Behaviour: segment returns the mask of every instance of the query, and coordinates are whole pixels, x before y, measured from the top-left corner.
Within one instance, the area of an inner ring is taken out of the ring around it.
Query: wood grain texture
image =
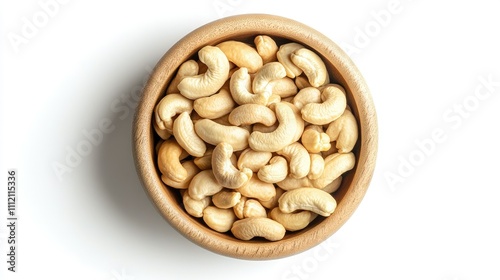
[[[180,40],[169,49],[157,64],[145,87],[134,118],[133,127],[133,150],[136,168],[144,188],[161,215],[177,230],[188,239],[204,248],[223,255],[237,258],[255,260],[274,259],[293,255],[311,248],[319,244],[336,232],[351,216],[365,195],[374,171],[377,154],[378,129],[376,113],[370,92],[360,72],[348,56],[331,40],[315,30],[303,24],[290,19],[264,14],[249,14],[224,18],[205,25],[193,31]],[[357,158],[356,166],[344,177],[341,187],[334,195],[338,204],[336,211],[330,217],[317,219],[303,230],[287,234],[283,240],[272,242],[261,239],[242,241],[235,238],[229,233],[225,234],[218,233],[205,226],[202,221],[187,214],[181,205],[178,191],[165,187],[160,178],[154,151],[155,140],[152,127],[152,118],[154,106],[160,99],[179,65],[186,60],[192,58],[200,48],[206,45],[213,45],[226,40],[233,39],[251,42],[255,36],[263,34],[279,39],[280,43],[292,41],[300,43],[314,50],[324,60],[332,80],[344,86],[352,111],[359,123],[359,140],[353,151]]]

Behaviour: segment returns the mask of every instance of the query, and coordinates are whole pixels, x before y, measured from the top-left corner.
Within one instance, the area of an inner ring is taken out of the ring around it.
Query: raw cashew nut
[[[206,151],[206,146],[204,141],[195,133],[193,121],[192,122],[190,115],[186,112],[182,112],[175,120],[173,126],[173,134],[179,145],[186,151],[191,155],[195,157],[199,157],[203,156]]]
[[[270,37],[266,35],[260,35],[255,37],[254,41],[257,51],[261,57],[264,64],[272,61],[276,61],[276,54],[278,50],[278,47],[275,41]]]
[[[240,219],[248,218],[253,217],[267,217],[267,214],[266,210],[261,204],[258,200],[245,198],[244,200],[240,200],[242,201],[233,209],[236,216]]]
[[[212,120],[207,119],[203,119],[195,122],[195,131],[201,139],[208,143],[212,145],[218,145],[219,143],[226,142],[236,151],[242,150],[248,147],[249,135],[250,133],[245,129],[240,127],[234,126],[228,126],[222,125],[217,123]]]
[[[310,84],[315,87],[318,87],[328,83],[329,79],[328,72],[325,65],[323,61],[316,53],[309,49],[305,48],[301,48],[293,52],[290,56],[291,61],[299,68],[302,70],[307,77]]]
[[[245,197],[258,199],[260,201],[267,201],[272,199],[276,194],[276,189],[273,184],[264,182],[258,179],[257,176],[252,176],[248,182],[248,183],[235,190],[241,193]]]
[[[191,181],[188,188],[189,196],[196,200],[201,200],[206,197],[211,196],[217,193],[223,189],[223,186],[217,182],[213,173],[212,170],[203,170],[194,176]]]
[[[165,129],[160,129],[156,121],[153,121],[153,125],[154,129],[158,136],[164,140],[170,139],[171,133]]]
[[[322,90],[321,97],[324,103],[310,103],[305,105],[301,110],[302,118],[306,121],[313,124],[320,125],[324,125],[329,123],[341,116],[344,111],[346,107],[347,103],[345,92],[343,88],[338,85],[332,84],[327,86]]]
[[[252,84],[252,88],[254,93],[259,93],[268,91],[271,87],[269,83],[275,80],[283,78],[286,76],[286,71],[282,64],[278,62],[269,62],[261,67],[254,77]]]
[[[226,41],[219,44],[217,46],[226,56],[230,62],[234,63],[238,67],[243,67],[247,68],[250,73],[254,73],[262,67],[263,63],[262,59],[257,50],[250,46],[242,42],[238,41],[230,40],[231,41]]]
[[[350,170],[354,167],[355,163],[355,155],[351,152],[343,154],[341,153],[336,153],[328,156],[324,159],[325,163],[323,174],[318,179],[314,180],[314,187],[321,189],[325,187],[336,179],[344,173]]]
[[[193,160],[189,160],[182,163],[182,167],[186,170],[187,174],[187,176],[183,181],[179,182],[172,180],[166,176],[162,174],[161,179],[165,184],[171,187],[178,189],[187,189],[191,180],[200,170],[196,165]]]
[[[275,152],[284,148],[293,142],[297,129],[297,123],[295,115],[291,107],[283,103],[277,103],[275,106],[275,112],[279,125],[273,132],[265,133],[257,131],[252,132],[248,140],[249,146],[256,151],[260,151]]]
[[[208,97],[204,97],[197,99],[193,102],[193,107],[196,112],[201,118],[214,119],[221,117],[230,113],[236,105],[236,104],[232,98],[231,93],[226,88],[221,88],[220,92]]]
[[[240,200],[242,196],[239,192],[232,191],[228,190],[223,190],[212,196],[212,200],[213,204],[219,208],[226,209],[234,207]]]
[[[296,213],[284,213],[277,207],[272,209],[268,217],[278,222],[284,226],[286,230],[293,231],[301,230],[307,226],[312,221],[317,217],[317,214],[310,211],[300,211]]]
[[[260,168],[264,166],[268,163],[272,156],[272,152],[267,152],[255,151],[249,148],[247,148],[240,154],[238,158],[237,165],[238,169],[242,170],[244,168],[248,168],[252,170],[252,172],[258,172]]]
[[[181,80],[189,76],[194,76],[198,74],[199,68],[198,62],[194,60],[188,60],[181,64],[178,70],[176,75],[169,84],[169,85],[166,91],[166,94],[174,93],[178,93],[179,92],[177,87]]]
[[[244,104],[235,108],[229,115],[228,121],[233,125],[237,126],[253,124],[257,123],[261,123],[267,126],[273,125],[276,121],[276,117],[274,112],[269,108],[263,105],[257,104]]]
[[[308,177],[304,177],[299,179],[294,178],[288,175],[285,179],[276,183],[280,188],[287,191],[292,190],[299,188],[305,187],[309,188],[310,187],[314,187],[313,180],[310,180]]]
[[[303,89],[307,87],[312,87],[307,78],[307,77],[300,75],[302,76],[299,76],[295,77],[295,83],[297,87],[299,90]]]
[[[255,237],[262,237],[270,241],[277,241],[282,239],[286,233],[286,229],[279,223],[269,218],[265,217],[254,217],[250,218],[247,218],[240,220],[234,222],[231,231],[235,237],[241,240],[249,240]]]
[[[188,156],[188,155],[176,141],[172,139],[170,139],[163,142],[160,147],[158,153],[158,165],[160,172],[168,178],[173,181],[180,182],[185,181],[188,175],[187,171],[181,164],[180,160]]]
[[[167,130],[167,132],[172,132],[173,122],[172,118],[176,115],[180,113],[185,112],[191,113],[193,109],[193,103],[192,101],[177,93],[167,95],[162,98],[155,108],[155,120],[158,127],[162,130]]]
[[[301,116],[301,112],[300,111],[296,106],[289,102],[283,101],[282,103],[290,107],[294,113],[296,124],[296,130],[295,135],[293,138],[292,142],[296,142],[300,139],[305,127],[305,123]]]
[[[276,194],[271,200],[267,201],[260,201],[261,205],[268,209],[272,209],[278,206],[278,201],[281,196],[285,191],[282,189],[278,187],[276,189]]]
[[[219,48],[212,46],[204,46],[198,53],[199,58],[202,63],[206,64],[208,68],[206,72],[195,76],[185,77],[181,81],[177,87],[182,95],[189,99],[196,99],[202,97],[209,96],[217,92],[223,85],[228,78],[229,68],[229,62],[226,56]]]
[[[281,150],[277,151],[277,154],[281,155],[285,157],[289,163],[289,175],[294,178],[299,179],[307,176],[310,170],[311,163],[309,154],[302,144],[298,143],[299,142],[295,142],[285,147]]]
[[[358,128],[357,124],[356,119],[350,110],[345,110],[343,114],[337,119],[328,125],[326,132],[328,135],[331,141],[336,141],[336,147],[340,153],[347,153],[351,151],[354,147],[356,143],[358,136]]]
[[[196,200],[190,197],[187,190],[183,190],[182,193],[183,204],[186,211],[191,215],[198,218],[202,217],[204,209],[208,207],[210,204],[210,197],[206,197],[200,200]]]
[[[300,110],[307,104],[312,103],[321,103],[321,92],[318,88],[312,87],[306,87],[302,89],[294,96],[292,103]]]
[[[310,126],[306,127],[302,135],[301,140],[302,143],[309,153],[317,153],[329,150],[331,147],[330,141],[330,137],[326,134],[320,126],[312,125],[308,125]]]
[[[326,192],[331,194],[332,193],[338,190],[338,189],[341,185],[342,181],[342,179],[344,177],[340,176],[339,177],[324,187],[320,189]]]
[[[329,216],[333,213],[335,209],[337,204],[335,199],[328,193],[319,189],[313,188],[297,188],[299,189],[290,190],[286,192],[280,197],[279,202],[279,209],[284,213],[291,213],[297,210],[306,210],[311,211],[318,214],[322,216]]]
[[[313,180],[317,179],[321,177],[324,171],[325,166],[324,159],[320,154],[310,154],[311,163],[311,167],[308,175],[307,175],[309,179]]]
[[[300,44],[292,42],[293,43],[289,43],[281,45],[276,55],[278,60],[284,67],[286,71],[286,75],[290,78],[294,78],[302,73],[302,69],[301,69],[294,64],[291,60],[291,54],[295,51],[299,49],[304,48],[304,46]]]
[[[237,189],[241,187],[247,183],[254,173],[248,168],[243,168],[241,171],[236,168],[231,161],[231,157],[233,154],[233,149],[231,145],[222,141],[221,143],[217,145],[213,151],[212,156],[212,167],[214,175],[217,181],[224,187],[232,189]]]
[[[257,104],[266,105],[268,102],[268,100],[272,93],[272,89],[270,87],[260,92],[252,91],[252,82],[250,74],[248,73],[248,69],[243,67],[235,71],[231,77],[229,85],[231,94],[235,102],[240,105],[252,103]]]
[[[270,159],[269,164],[264,166],[259,169],[257,175],[260,180],[267,183],[275,183],[279,182],[283,180],[287,177],[288,173],[288,162],[284,157],[280,156],[275,156]]]
[[[295,81],[290,78],[286,77],[283,78],[274,80],[269,83],[269,84],[272,89],[272,94],[280,96],[282,98],[290,97],[295,95],[298,91],[298,89],[294,82]]]
[[[209,206],[204,209],[203,214],[203,219],[206,224],[211,228],[216,231],[221,232],[226,232],[230,230],[233,224],[236,219],[236,217],[232,209],[221,209],[214,206]]]

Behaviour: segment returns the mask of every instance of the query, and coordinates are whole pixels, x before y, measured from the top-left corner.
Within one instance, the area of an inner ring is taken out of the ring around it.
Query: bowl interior
[[[288,256],[308,249],[322,242],[340,228],[352,214],[364,195],[371,179],[373,172],[377,146],[377,131],[376,116],[369,91],[359,71],[348,57],[338,46],[323,35],[307,26],[289,19],[267,15],[243,15],[222,19],[203,26],[192,32],[175,44],[158,63],[143,91],[143,95],[137,110],[134,125],[134,153],[137,170],[146,191],[160,212],[171,225],[187,238],[205,248],[220,254],[243,259],[269,259]],[[202,220],[191,216],[184,210],[179,191],[165,186],[160,179],[161,174],[156,163],[155,145],[159,140],[152,127],[152,113],[155,105],[163,96],[165,90],[180,64],[189,59],[196,59],[198,50],[207,45],[213,45],[228,40],[236,40],[251,43],[256,35],[270,35],[279,45],[288,42],[297,42],[315,51],[324,61],[330,74],[330,82],[340,84],[345,88],[349,105],[358,122],[359,134],[358,142],[353,150],[357,160],[356,166],[344,175],[341,186],[333,195],[337,201],[337,210],[328,218],[319,217],[303,230],[287,233],[281,241],[271,242],[258,238],[247,241],[238,240],[229,233],[218,233],[207,227]]]

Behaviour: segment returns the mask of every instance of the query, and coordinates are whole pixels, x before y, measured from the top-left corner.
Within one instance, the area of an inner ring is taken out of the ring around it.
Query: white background
[[[500,71],[499,8],[496,1],[434,1],[424,0],[330,1],[208,0],[156,1],[152,0],[128,1],[26,1],[1,1],[1,96],[1,135],[0,248],[0,279],[236,279],[408,279],[445,280],[500,279],[500,236],[499,169]],[[188,241],[163,220],[149,201],[136,175],[131,152],[131,126],[135,102],[133,98],[151,69],[169,47],[196,27],[225,16],[245,13],[270,13],[298,20],[322,32],[347,50],[367,80],[378,112],[379,132],[379,150],[376,170],[370,187],[361,205],[346,225],[321,246],[291,257],[269,261],[244,261],[214,254]],[[16,273],[7,272],[6,181],[9,167],[18,170],[18,244]],[[111,121],[111,128],[71,170],[58,175],[53,164],[66,164],[67,157],[86,140],[85,133],[97,129],[102,121]],[[490,81],[488,89],[481,80]]]

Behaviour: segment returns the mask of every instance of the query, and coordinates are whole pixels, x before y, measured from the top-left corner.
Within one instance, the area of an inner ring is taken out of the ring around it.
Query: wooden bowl
[[[331,40],[312,28],[293,20],[277,16],[261,14],[249,14],[223,18],[202,26],[188,34],[169,49],[157,64],[146,85],[135,115],[133,126],[133,150],[137,172],[148,195],[163,217],[179,232],[187,238],[202,247],[217,253],[235,258],[259,260],[286,257],[309,249],[319,244],[336,232],[351,216],[363,198],[373,175],[377,151],[377,125],[376,114],[369,90],[361,74],[348,56]],[[319,217],[305,229],[295,232],[287,232],[285,238],[279,241],[273,242],[262,239],[247,241],[238,240],[229,233],[219,233],[207,227],[202,220],[192,217],[184,210],[178,190],[167,187],[161,181],[155,154],[155,136],[152,124],[154,107],[163,95],[165,90],[180,64],[196,55],[197,51],[204,46],[211,45],[230,39],[252,41],[255,35],[269,35],[281,43],[291,41],[297,42],[312,49],[322,57],[330,74],[331,81],[342,85],[346,89],[348,102],[358,121],[359,131],[359,139],[353,151],[358,159],[355,167],[345,175],[341,187],[333,194],[338,204],[335,212],[327,218]]]

